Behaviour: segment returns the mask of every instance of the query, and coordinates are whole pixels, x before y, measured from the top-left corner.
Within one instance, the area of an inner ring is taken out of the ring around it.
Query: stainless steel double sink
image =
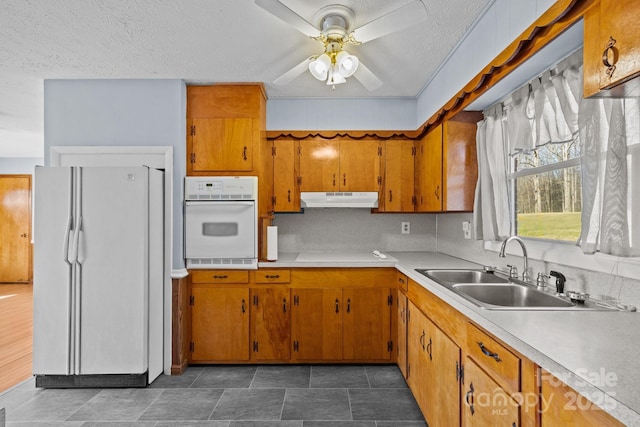
[[[419,273],[448,288],[481,308],[493,310],[606,310],[606,309],[590,302],[580,303],[573,302],[567,298],[549,293],[532,286],[493,272],[469,269],[415,269]]]

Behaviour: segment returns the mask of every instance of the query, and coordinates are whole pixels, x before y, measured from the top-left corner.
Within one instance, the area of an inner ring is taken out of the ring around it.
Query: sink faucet
[[[528,256],[526,248],[523,240],[518,236],[514,235],[504,240],[499,253],[499,257],[506,257],[505,253],[506,245],[511,241],[515,241],[519,243],[522,249],[524,261],[523,271],[522,276],[522,280],[526,282],[530,281],[529,280],[528,267]]]

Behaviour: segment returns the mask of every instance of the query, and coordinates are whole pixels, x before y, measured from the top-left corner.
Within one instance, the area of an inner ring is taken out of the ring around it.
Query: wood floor
[[[0,395],[6,390],[30,377],[32,373],[32,336],[33,314],[33,299],[32,284],[0,284]]]

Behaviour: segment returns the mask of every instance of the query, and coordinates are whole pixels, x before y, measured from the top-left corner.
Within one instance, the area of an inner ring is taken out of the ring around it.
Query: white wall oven
[[[257,229],[258,225],[257,201],[258,197],[258,177],[238,177],[224,176],[222,177],[185,177],[185,256],[188,269],[222,268],[227,269],[257,269],[258,235]]]

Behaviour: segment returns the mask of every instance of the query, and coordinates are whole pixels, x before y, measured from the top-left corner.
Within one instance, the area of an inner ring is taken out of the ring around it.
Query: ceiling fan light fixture
[[[317,58],[309,63],[309,70],[314,77],[319,80],[324,81],[327,77],[329,71],[332,65],[331,62],[331,58],[325,52]]]
[[[340,51],[336,57],[336,63],[341,74],[343,76],[346,78],[354,74],[358,67],[359,61],[357,57],[348,53],[345,51]]]
[[[341,84],[346,82],[345,76],[341,73],[338,66],[334,64],[333,64],[329,70],[326,84],[328,85],[332,85]]]

